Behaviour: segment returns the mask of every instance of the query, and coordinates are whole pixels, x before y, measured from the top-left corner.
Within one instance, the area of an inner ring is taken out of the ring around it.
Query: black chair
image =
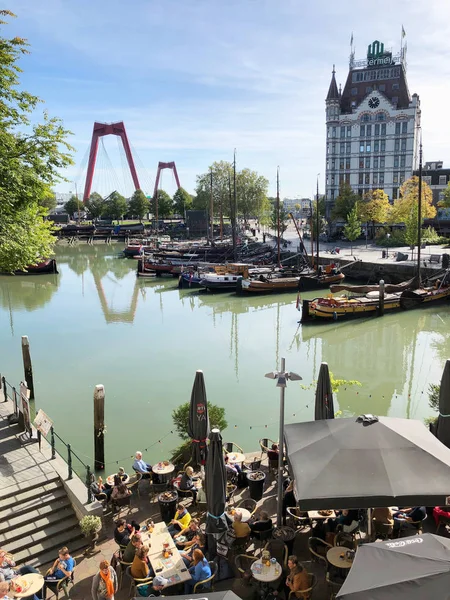
[[[264,550],[269,550],[270,556],[275,558],[280,565],[282,566],[283,570],[287,570],[288,552],[288,547],[283,541],[278,539],[274,539],[269,541],[264,547]]]
[[[313,561],[318,562],[327,568],[328,566],[328,561],[326,555],[329,549],[333,547],[332,545],[319,538],[315,537],[310,537],[308,540],[308,545],[311,556]]]
[[[168,487],[168,483],[153,483],[151,486],[150,490],[151,500],[158,498],[158,495],[166,491]]]
[[[123,498],[117,499],[112,499],[112,505],[115,510],[119,510],[118,511],[119,516],[121,513],[121,509],[124,507],[128,507],[128,514],[131,510],[131,503],[132,493],[129,494],[129,495]]]
[[[265,542],[267,542],[272,538],[273,534],[273,526],[271,529],[263,531],[252,531],[251,535],[254,540],[259,542],[259,549],[261,550]]]
[[[59,597],[59,592],[63,591],[66,599],[70,599],[69,598],[68,588],[71,583],[72,587],[74,584],[74,573],[76,565],[76,561],[74,558],[74,567],[70,575],[58,580],[44,583],[54,594],[57,600]],[[50,568],[46,573],[46,575],[50,575]]]
[[[251,514],[252,517],[255,512],[257,507],[257,502],[251,498],[247,498],[242,500],[237,504],[236,509],[242,508],[248,510]]]
[[[250,570],[251,566],[258,558],[256,556],[250,555],[240,554],[235,557],[235,565],[240,574],[244,574],[246,571]]]
[[[229,453],[238,452],[242,454],[245,454],[243,450],[240,446],[233,442],[225,442],[223,445],[223,449],[225,453]]]

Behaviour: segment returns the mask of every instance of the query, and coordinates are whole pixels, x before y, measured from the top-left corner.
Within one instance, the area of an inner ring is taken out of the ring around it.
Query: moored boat
[[[237,283],[237,287],[236,289],[238,294],[245,293],[265,293],[280,292],[297,291],[300,279],[300,276],[291,277],[275,276],[270,276],[260,275],[258,278],[252,279],[240,277]]]
[[[26,270],[18,270],[14,272],[14,275],[29,275],[52,274],[58,274],[56,259],[48,259],[37,264],[28,266]],[[12,274],[10,273],[0,273],[1,274]]]
[[[336,284],[344,280],[345,276],[338,267],[331,265],[327,265],[325,269],[319,268],[319,272],[315,272],[311,274],[300,275],[300,278],[298,287],[299,291],[306,291],[323,288],[329,288],[331,284]]]

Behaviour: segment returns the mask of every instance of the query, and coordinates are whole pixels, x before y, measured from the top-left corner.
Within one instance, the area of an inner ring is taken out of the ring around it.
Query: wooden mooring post
[[[95,386],[94,393],[94,470],[104,470],[104,435],[105,431],[104,414],[105,391],[103,385],[100,384]]]
[[[35,399],[34,391],[33,374],[29,343],[28,336],[22,336],[22,351],[24,371],[24,375],[27,386],[30,393],[29,397],[30,401]]]
[[[384,280],[380,280],[379,285],[379,316],[384,316],[384,310],[385,290],[385,284]]]

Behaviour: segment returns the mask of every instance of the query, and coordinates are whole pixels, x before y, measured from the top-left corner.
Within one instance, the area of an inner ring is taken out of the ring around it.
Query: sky
[[[93,123],[124,121],[143,190],[152,195],[158,162],[175,161],[182,186],[193,194],[197,175],[206,172],[212,161],[231,160],[236,147],[237,168],[251,168],[269,179],[269,194],[276,194],[276,169],[280,167],[280,197],[310,197],[315,191],[317,174],[321,192],[324,186],[325,156],[325,100],[334,63],[338,83],[344,84],[347,76],[350,38],[353,31],[356,59],[365,57],[368,45],[377,38],[395,53],[399,52],[402,24],[406,32],[409,90],[421,96],[424,160],[442,160],[450,167],[450,119],[445,115],[450,91],[450,4],[442,0],[407,0],[367,2],[316,0],[310,3],[299,0],[89,0],[13,0],[10,9],[18,16],[2,31],[2,35],[26,37],[32,53],[22,60],[22,87],[41,97],[50,116],[59,116],[72,133],[75,165],[63,173],[68,181],[55,186],[58,192],[83,191]],[[115,189],[129,195],[134,189],[117,140],[108,135],[101,143],[93,189],[105,194]],[[172,172],[163,171],[162,187],[172,194],[176,188]]]

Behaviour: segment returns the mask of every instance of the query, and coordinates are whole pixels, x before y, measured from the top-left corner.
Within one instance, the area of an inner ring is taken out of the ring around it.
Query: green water
[[[345,415],[365,413],[422,419],[431,415],[427,399],[428,384],[439,382],[445,359],[450,356],[450,306],[446,304],[419,310],[394,314],[377,319],[299,327],[294,294],[242,298],[229,294],[209,294],[195,290],[177,290],[175,279],[140,280],[135,277],[136,261],[116,258],[121,247],[57,247],[58,276],[0,277],[0,373],[17,386],[22,376],[21,335],[29,335],[34,371],[37,408],[42,408],[54,421],[56,430],[88,462],[92,463],[93,390],[96,383],[106,386],[106,463],[118,461],[129,469],[128,457],[140,448],[148,461],[164,460],[180,440],[172,433],[171,410],[189,399],[196,369],[203,369],[209,400],[225,407],[229,428],[223,433],[224,440],[237,442],[246,451],[257,450],[259,437],[278,438],[278,389],[263,374],[275,369],[284,355],[287,369],[300,373],[307,385],[316,378],[321,361],[327,361],[336,378],[360,380],[362,387],[341,387],[335,407]],[[314,393],[291,381],[286,394],[286,422],[313,419]]]

